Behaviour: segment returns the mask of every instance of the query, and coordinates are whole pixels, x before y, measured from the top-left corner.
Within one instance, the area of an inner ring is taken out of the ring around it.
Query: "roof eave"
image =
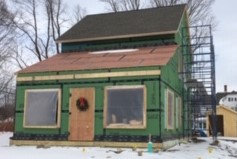
[[[57,43],[64,43],[79,42],[97,41],[98,40],[109,40],[113,39],[126,38],[136,37],[151,36],[156,36],[163,35],[172,34],[176,34],[177,30],[175,30],[171,31],[157,32],[149,33],[133,34],[124,35],[112,36],[105,37],[91,38],[78,39],[62,40],[56,40]]]
[[[221,108],[222,108],[235,114],[237,114],[237,112],[233,110],[227,106],[223,105],[220,105],[216,107],[218,108],[216,109]]]

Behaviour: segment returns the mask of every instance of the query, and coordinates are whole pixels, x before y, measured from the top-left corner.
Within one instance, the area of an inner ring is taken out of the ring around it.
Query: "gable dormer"
[[[62,44],[62,52],[68,52],[100,50],[105,50],[131,48],[172,44],[176,44],[179,43],[177,36],[179,36],[178,31],[179,33],[181,29],[181,23],[185,23],[186,16],[185,11],[186,5],[176,5],[178,6],[163,7],[121,12],[92,15],[87,16],[57,39],[57,42]]]

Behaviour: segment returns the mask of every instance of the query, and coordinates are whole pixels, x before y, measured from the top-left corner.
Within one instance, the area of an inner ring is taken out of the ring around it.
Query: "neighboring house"
[[[235,91],[229,92],[227,91],[227,87],[225,84],[224,88],[224,92],[219,92],[216,94],[217,100],[217,104],[223,105],[228,107],[236,111],[237,111],[237,92]]]
[[[217,129],[218,135],[228,137],[237,137],[237,112],[233,110],[228,107],[223,105],[218,105],[216,109]],[[210,124],[212,119],[210,115],[209,116],[207,121],[207,125],[209,132],[209,136],[212,132],[212,124]]]
[[[144,143],[145,147],[148,140],[151,134],[151,141],[155,144],[166,143],[188,136],[187,109],[183,102],[183,97],[185,90],[182,76],[178,73],[183,70],[182,63],[189,58],[182,60],[181,40],[186,41],[180,36],[189,32],[184,28],[188,26],[186,8],[185,4],[174,6],[123,12],[92,15],[86,17],[60,37],[58,41],[62,46],[62,53],[17,72],[17,81],[15,127],[14,135],[12,139],[12,144],[39,144],[49,140],[56,141],[64,141],[64,145],[90,145],[125,146],[130,143]],[[49,142],[54,145],[58,142]],[[36,143],[35,140],[43,140]]]

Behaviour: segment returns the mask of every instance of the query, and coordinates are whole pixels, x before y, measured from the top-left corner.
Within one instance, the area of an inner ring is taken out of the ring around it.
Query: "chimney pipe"
[[[224,85],[224,92],[227,93],[227,85]]]

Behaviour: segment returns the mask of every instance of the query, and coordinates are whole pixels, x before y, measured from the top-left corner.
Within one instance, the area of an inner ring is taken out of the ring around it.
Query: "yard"
[[[89,147],[58,147],[24,146],[18,147],[9,145],[9,139],[12,135],[12,133],[5,132],[7,133],[0,132],[0,159],[53,159],[55,158],[60,159],[64,159],[68,158],[73,159],[123,159],[127,158],[138,159],[157,159],[161,158],[166,159],[208,159],[233,159],[237,157],[237,138],[220,138],[220,144],[217,146],[211,146],[212,138],[199,138],[198,142],[194,143],[195,142],[182,143],[170,149],[158,152],[148,153],[146,149],[138,149],[134,150],[130,149],[103,148],[95,147],[87,148]],[[142,152],[142,156],[138,156],[138,152]]]

